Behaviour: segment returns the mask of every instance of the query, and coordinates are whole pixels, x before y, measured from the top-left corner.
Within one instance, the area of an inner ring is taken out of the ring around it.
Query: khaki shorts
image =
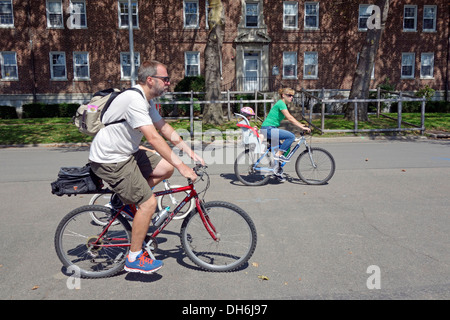
[[[138,205],[148,200],[153,194],[147,180],[154,169],[160,161],[162,157],[152,152],[143,150],[139,150],[126,161],[115,163],[99,163],[91,162],[91,167],[94,173],[107,183],[112,190],[119,195],[122,201],[126,204],[136,204]]]

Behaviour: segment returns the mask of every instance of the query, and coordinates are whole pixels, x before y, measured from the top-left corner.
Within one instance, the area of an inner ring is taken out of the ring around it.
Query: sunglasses
[[[284,94],[289,97],[293,97],[295,95],[289,94]]]
[[[170,77],[154,76],[150,76],[153,78],[157,78],[162,80],[163,82],[168,83],[170,82]]]

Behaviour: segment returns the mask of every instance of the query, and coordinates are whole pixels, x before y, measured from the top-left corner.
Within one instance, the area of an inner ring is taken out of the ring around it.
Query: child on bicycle
[[[253,143],[257,145],[256,146],[257,152],[261,152],[260,149],[261,144],[264,139],[264,137],[259,131],[257,126],[251,127],[250,123],[251,119],[255,114],[254,110],[250,107],[244,107],[240,110],[240,114],[246,117],[236,124],[242,129],[243,133],[243,140],[245,144],[249,144]]]

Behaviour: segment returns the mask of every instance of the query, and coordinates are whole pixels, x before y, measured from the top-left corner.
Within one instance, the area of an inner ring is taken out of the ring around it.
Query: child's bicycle
[[[270,145],[270,141],[268,141],[266,150],[262,153],[256,153],[251,145],[246,146],[245,150],[237,156],[234,165],[234,172],[239,181],[246,185],[253,186],[258,186],[266,184],[272,175],[281,175],[283,172],[283,168],[288,162],[275,160],[273,156],[277,151],[279,146],[274,147]],[[296,143],[288,153],[286,157],[290,160],[303,143],[305,145],[305,149],[298,157],[295,163],[295,169],[298,176],[302,181],[308,184],[315,185],[324,184],[330,180],[334,174],[335,170],[335,161],[332,155],[325,149],[309,146],[302,131],[301,137],[296,139]]]
[[[156,238],[172,220],[175,216],[191,199],[195,199],[195,208],[182,222],[180,233],[181,246],[191,261],[201,268],[210,271],[223,272],[236,270],[243,266],[249,260],[256,248],[257,237],[255,225],[252,220],[244,210],[233,204],[221,201],[204,202],[199,196],[190,178],[187,186],[154,192],[155,196],[189,191],[184,199],[165,219],[152,233],[147,235],[143,247],[154,260],[153,252],[159,247]],[[103,205],[86,205],[73,210],[64,217],[58,226],[55,235],[55,247],[57,255],[65,267],[81,277],[90,278],[110,277],[123,270],[126,258],[130,247],[131,235],[131,226],[127,219],[122,214],[123,206],[110,208]],[[98,216],[108,216],[108,221],[106,225],[99,225],[93,222],[91,216],[92,212],[98,213]],[[199,177],[207,176],[207,185],[204,191],[209,187],[209,177],[202,166],[197,166],[193,168]]]
[[[184,199],[185,195],[189,193],[189,191],[186,191],[183,193],[162,195],[162,196],[157,197],[157,209],[158,211],[162,210],[168,206],[174,208]],[[104,205],[111,208],[111,200],[113,192],[108,189],[103,189],[103,193],[97,193],[92,196],[89,202],[89,205]],[[192,198],[189,203],[189,204],[183,207],[174,218],[176,220],[183,219],[191,212],[195,205],[195,200],[196,199]],[[90,216],[94,222],[100,225],[107,225],[107,219],[103,216],[97,216],[93,211]],[[163,182],[165,190],[182,187],[181,185],[171,185],[168,179],[164,179]]]

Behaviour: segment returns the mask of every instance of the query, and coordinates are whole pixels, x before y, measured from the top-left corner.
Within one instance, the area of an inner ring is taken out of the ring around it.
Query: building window
[[[129,52],[125,53],[121,53],[120,57],[121,67],[121,79],[124,80],[130,80],[131,78],[131,56]],[[138,53],[134,53],[135,71],[135,81],[137,78],[137,71],[140,65],[140,54]]]
[[[66,65],[66,60],[65,53],[63,52],[50,52],[50,62],[51,80],[67,80]]]
[[[420,77],[422,78],[429,79],[433,78],[434,74],[433,70],[434,68],[434,53],[422,53],[421,56],[421,60]]]
[[[304,55],[304,74],[303,78],[306,79],[317,79],[318,77],[318,53],[316,52],[305,52]]]
[[[87,52],[74,52],[73,57],[74,79],[77,80],[89,80],[90,78],[89,63],[89,56]]]
[[[18,80],[18,73],[17,64],[16,53],[14,52],[1,52],[0,54],[1,76],[2,80]]]
[[[60,0],[47,0],[46,15],[47,13],[47,27],[50,28],[63,28],[63,12],[62,1]]]
[[[283,55],[283,78],[292,79],[296,79],[297,77],[297,53],[295,52],[284,52]]]
[[[13,13],[12,0],[7,0],[9,1],[0,1],[0,26],[3,27],[14,27],[14,20]]]
[[[126,0],[120,0],[119,3],[119,27],[122,28],[129,28],[129,14],[128,1]],[[132,12],[132,24],[133,28],[138,28],[138,4],[136,0],[132,0],[131,3],[132,9],[131,14]]]
[[[245,15],[246,21],[246,27],[253,28],[257,28],[258,26],[259,7],[259,3],[246,3],[246,17]]]
[[[195,76],[199,76],[200,74],[200,53],[198,52],[186,52],[185,55],[185,76],[188,77]]]
[[[199,11],[198,0],[193,1],[189,1],[185,0],[184,3],[184,27],[187,28],[198,28],[199,26]]]
[[[404,6],[403,27],[403,31],[416,31],[417,29],[417,6],[415,5],[406,5]]]
[[[67,22],[71,24],[69,28],[73,29],[77,29],[86,28],[87,26],[85,0],[79,1],[72,0],[70,4],[70,20]]]
[[[305,14],[304,25],[305,29],[318,29],[319,27],[319,3],[317,2],[306,2],[305,5]]]
[[[371,5],[366,4],[362,4],[360,5],[359,6],[359,12],[358,25],[358,29],[361,31],[367,31],[367,21],[370,16],[371,16],[371,12],[369,10],[369,6]]]
[[[437,6],[435,5],[426,5],[424,6],[423,27],[423,31],[428,32],[432,32],[436,31],[436,24],[437,10]]]
[[[293,2],[285,1],[283,4],[283,28],[286,29],[297,29],[298,27],[298,2]]]
[[[402,57],[401,74],[401,78],[405,78],[406,79],[410,78],[414,78],[415,57],[415,53],[402,53]]]

